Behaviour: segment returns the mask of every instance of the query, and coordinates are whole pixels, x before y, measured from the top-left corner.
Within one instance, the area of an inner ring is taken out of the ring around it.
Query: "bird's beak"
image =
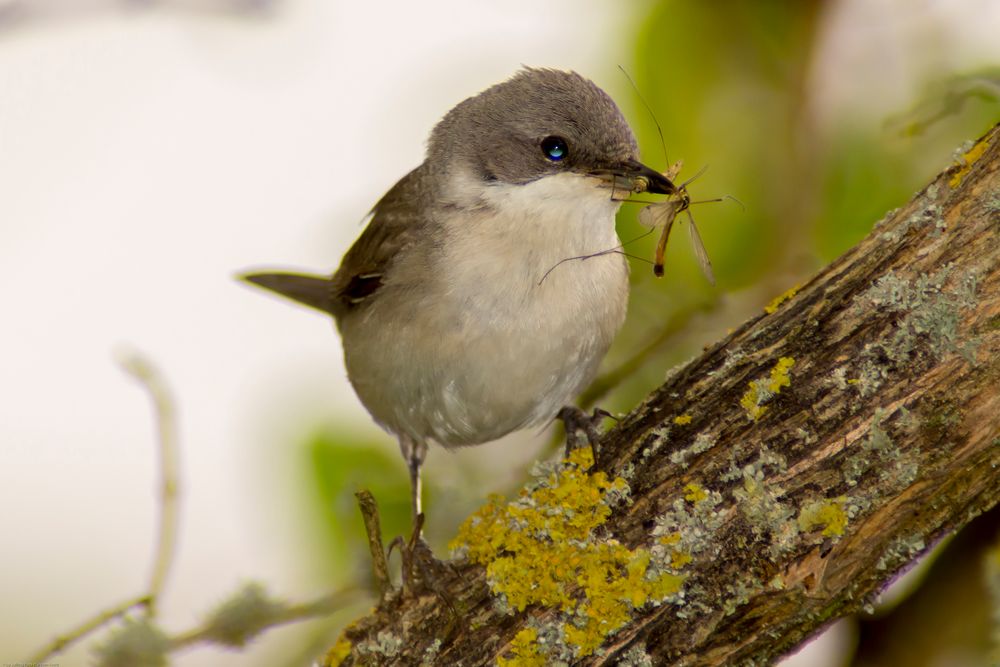
[[[674,194],[679,190],[674,183],[663,174],[635,160],[626,160],[610,167],[593,171],[591,174],[607,181],[613,187],[637,193],[645,192],[657,194]]]

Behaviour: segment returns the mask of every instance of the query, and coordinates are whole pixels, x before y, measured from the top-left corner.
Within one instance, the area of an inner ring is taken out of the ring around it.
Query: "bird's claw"
[[[589,414],[575,406],[566,406],[559,411],[556,417],[563,422],[566,435],[566,444],[565,453],[567,457],[573,450],[582,446],[578,433],[583,433],[592,449],[596,462],[598,455],[598,444],[601,434],[599,428],[604,419],[609,418],[614,419],[613,415],[607,411],[597,407]]]

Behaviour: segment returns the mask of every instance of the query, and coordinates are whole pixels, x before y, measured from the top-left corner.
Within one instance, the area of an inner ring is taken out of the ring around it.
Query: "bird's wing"
[[[419,212],[425,209],[421,205],[428,195],[422,165],[407,174],[386,193],[373,208],[368,225],[345,255],[338,270],[330,277],[287,272],[260,272],[241,276],[247,281],[308,306],[328,313],[339,319],[346,312],[360,307],[384,285],[384,276],[395,259],[427,226],[427,217]]]
[[[415,238],[425,230],[428,221],[421,205],[427,194],[424,188],[423,167],[419,167],[405,176],[390,189],[373,208],[370,221],[362,233],[345,255],[340,266],[331,278],[333,298],[341,312],[361,305],[384,285],[386,273],[399,253],[413,242]]]

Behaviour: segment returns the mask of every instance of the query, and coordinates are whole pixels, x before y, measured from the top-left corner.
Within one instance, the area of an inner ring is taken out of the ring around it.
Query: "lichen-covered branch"
[[[867,238],[808,282],[678,371],[600,440],[596,464],[585,449],[558,465],[541,466],[517,499],[494,498],[464,524],[453,544],[458,557],[419,594],[387,596],[373,613],[350,626],[326,657],[326,664],[544,665],[560,662],[585,665],[762,665],[789,651],[837,617],[857,611],[930,546],[1000,500],[1000,137],[999,125],[902,209],[889,213]]]

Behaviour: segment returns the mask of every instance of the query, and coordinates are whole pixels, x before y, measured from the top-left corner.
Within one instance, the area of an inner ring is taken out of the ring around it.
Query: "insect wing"
[[[688,213],[689,222],[688,227],[690,239],[695,256],[701,270],[707,281],[714,287],[716,283],[711,263],[706,249],[698,231],[693,217]]]
[[[649,205],[640,210],[638,220],[641,225],[647,228],[654,228],[664,225],[672,224],[673,220],[682,209],[682,201],[678,199],[672,199],[666,201]]]

